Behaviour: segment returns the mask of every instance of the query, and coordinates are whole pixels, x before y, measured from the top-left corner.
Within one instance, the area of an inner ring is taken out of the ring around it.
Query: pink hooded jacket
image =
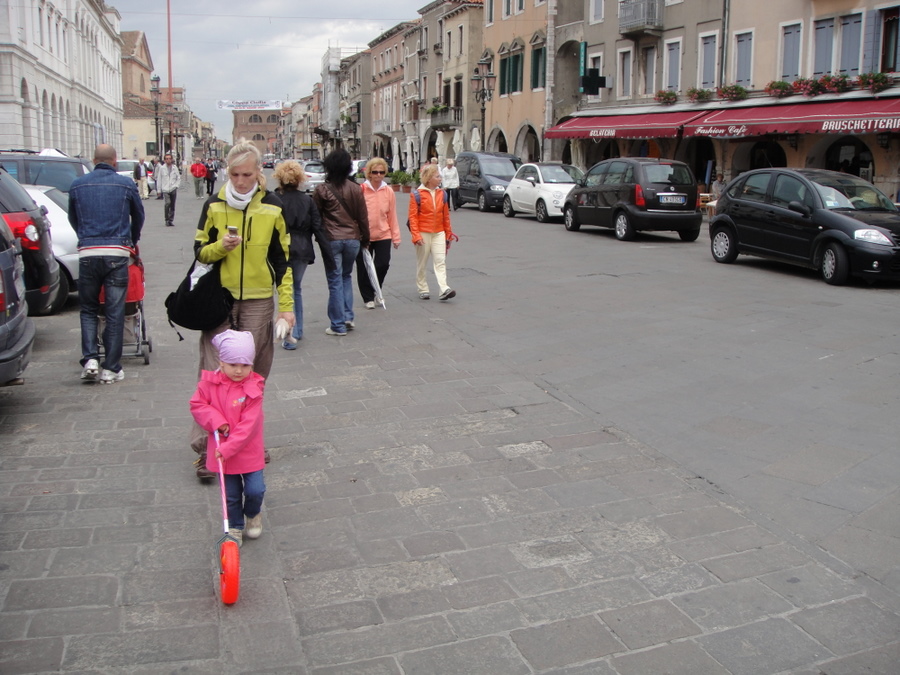
[[[224,473],[229,474],[244,474],[264,469],[263,398],[264,378],[254,371],[241,382],[234,382],[219,370],[209,371],[203,370],[198,386],[190,401],[190,410],[197,423],[208,432],[206,469],[218,473],[215,442],[212,432],[227,423],[230,427],[228,438],[220,436],[219,450],[223,457]]]

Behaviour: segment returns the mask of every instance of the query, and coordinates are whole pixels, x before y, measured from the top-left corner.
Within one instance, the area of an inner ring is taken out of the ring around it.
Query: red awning
[[[718,138],[737,138],[770,134],[858,134],[900,131],[900,98],[878,99],[873,99],[792,104],[784,105],[724,109],[709,113],[685,126],[684,136],[702,136]]]
[[[572,118],[547,130],[544,136],[551,138],[665,138],[677,136],[682,127],[702,114],[706,111],[673,112]]]

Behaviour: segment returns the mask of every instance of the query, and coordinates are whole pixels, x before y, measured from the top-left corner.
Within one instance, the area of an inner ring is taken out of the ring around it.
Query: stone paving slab
[[[344,338],[326,337],[322,269],[311,268],[305,281],[306,335],[295,353],[278,350],[266,400],[269,464],[263,537],[242,547],[242,598],[231,608],[218,602],[215,545],[221,526],[217,488],[195,481],[188,447],[186,403],[195,383],[195,335],[180,343],[161,316],[160,300],[183,272],[181,252],[190,227],[150,227],[145,244],[148,313],[155,346],[150,366],[126,361],[126,381],[106,388],[77,381],[77,309],[71,302],[60,316],[39,318],[40,338],[26,385],[0,393],[0,673],[285,673],[317,675],[491,674],[626,675],[641,673],[894,673],[900,656],[900,608],[888,545],[880,562],[867,553],[864,578],[845,564],[857,546],[898,537],[890,495],[870,505],[861,491],[845,495],[863,511],[817,548],[628,433],[522,371],[518,361],[542,351],[523,341],[501,355],[461,334],[452,323],[457,313],[486,311],[493,299],[476,297],[482,274],[461,275],[459,303],[422,303],[414,296],[403,263],[390,273],[389,310],[358,311],[357,330]],[[763,460],[768,472],[817,488],[832,483],[857,456],[828,448],[821,467],[806,467],[810,447],[798,445],[797,454]],[[764,417],[713,414],[703,433],[742,439],[766,433]],[[629,377],[654,378],[654,365],[635,361]],[[574,347],[553,337],[546,355]],[[883,481],[870,484],[882,496]]]

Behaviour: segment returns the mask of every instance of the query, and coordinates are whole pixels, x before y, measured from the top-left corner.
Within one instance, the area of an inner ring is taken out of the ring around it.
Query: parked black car
[[[712,255],[717,262],[731,263],[742,253],[770,258],[818,270],[827,283],[837,285],[845,283],[850,275],[873,279],[900,279],[900,211],[889,199],[869,182],[849,174],[817,169],[770,168],[747,172],[732,181],[717,201],[716,213],[709,225]]]
[[[34,323],[27,315],[27,307],[25,302],[24,265],[20,253],[19,242],[4,219],[0,219],[0,386],[18,382],[30,360],[35,333]],[[3,179],[9,178],[4,172]]]
[[[72,181],[79,176],[89,173],[93,168],[92,162],[81,158],[70,157],[59,154],[41,154],[36,151],[16,150],[0,150],[0,165],[14,178],[21,184],[35,184],[55,187],[63,192],[68,193]]]
[[[506,153],[484,152],[462,152],[457,155],[455,162],[459,177],[459,204],[476,203],[480,212],[500,208],[508,185],[522,163],[519,157]]]
[[[633,240],[638,231],[677,231],[683,241],[694,242],[700,234],[702,217],[697,183],[691,170],[685,163],[676,160],[641,157],[629,157],[604,160],[594,165],[586,174],[584,180],[569,193],[563,208],[566,230],[577,231],[583,224],[614,228],[617,240]]]
[[[30,314],[50,312],[59,290],[59,266],[53,254],[49,221],[45,216],[47,209],[38,206],[16,180],[0,167],[0,213],[6,225],[20,242],[22,257],[24,262],[25,296]]]

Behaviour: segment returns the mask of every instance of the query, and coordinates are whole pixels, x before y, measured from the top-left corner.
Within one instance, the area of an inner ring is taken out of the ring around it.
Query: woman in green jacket
[[[292,274],[288,265],[290,237],[282,212],[281,199],[266,189],[266,179],[261,169],[261,154],[253,144],[243,140],[232,148],[227,157],[227,180],[216,196],[211,196],[204,204],[194,243],[195,257],[204,264],[222,261],[220,271],[222,285],[230,291],[235,301],[230,319],[215,329],[201,332],[199,373],[204,370],[214,371],[218,366],[218,354],[211,341],[214,336],[230,328],[252,332],[256,348],[254,370],[267,379],[269,375],[274,354],[273,338],[276,300],[278,319],[284,319],[289,329],[294,323]],[[216,476],[205,468],[206,434],[196,423],[191,432],[191,446],[199,455],[197,474],[202,480]]]

